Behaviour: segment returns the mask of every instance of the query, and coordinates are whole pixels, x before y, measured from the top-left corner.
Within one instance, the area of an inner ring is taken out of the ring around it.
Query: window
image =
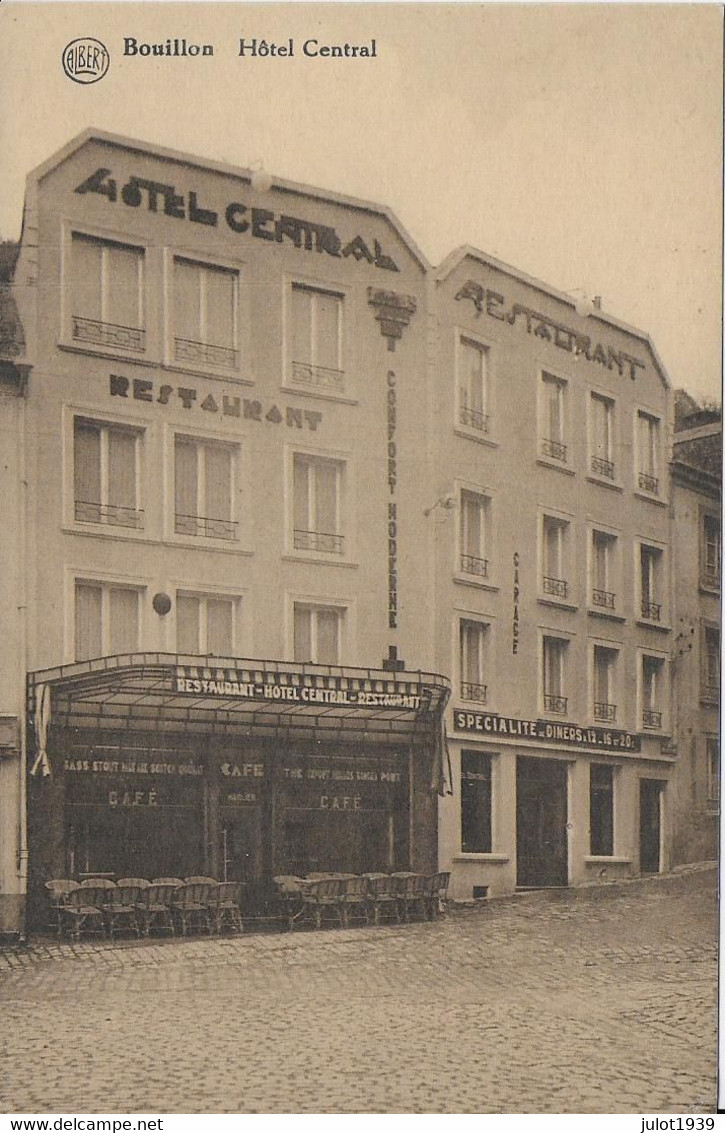
[[[591,597],[592,605],[600,609],[614,611],[616,606],[616,593],[613,588],[615,575],[615,565],[617,546],[617,537],[613,534],[594,529],[592,533],[592,586]]]
[[[541,397],[541,430],[540,451],[542,456],[563,463],[567,463],[567,446],[565,442],[565,396],[567,383],[562,379],[545,372],[542,374]]]
[[[93,582],[77,581],[75,587],[75,660],[81,661],[104,656],[133,652],[138,649],[139,633],[140,590],[133,588]]]
[[[198,364],[224,369],[237,369],[239,364],[237,316],[238,304],[238,272],[227,268],[213,266],[175,257],[173,263],[173,357],[175,361],[191,365]]]
[[[71,332],[73,341],[143,353],[145,349],[144,310],[144,249],[73,232],[71,246]]]
[[[656,495],[659,491],[659,430],[660,424],[658,419],[643,411],[639,411],[637,417],[638,480],[638,488]]]
[[[492,779],[491,756],[475,751],[462,750],[461,755],[461,848],[463,853],[492,853]]]
[[[459,627],[459,657],[460,691],[461,699],[486,704],[488,697],[488,687],[484,682],[484,656],[488,626],[484,623],[466,619],[461,619]]]
[[[344,612],[341,608],[294,603],[294,661],[302,663],[308,662],[331,665],[339,664],[341,655],[341,636],[344,616]]]
[[[614,768],[608,765],[592,763],[590,767],[590,853],[594,856],[611,856],[614,852]]]
[[[174,530],[176,534],[231,540],[236,539],[238,525],[233,516],[234,475],[235,455],[232,447],[196,438],[175,436],[175,511]]]
[[[486,556],[487,530],[489,506],[488,498],[478,493],[462,489],[460,497],[459,524],[460,572],[486,579],[489,572],[489,561]]]
[[[458,345],[457,369],[458,373],[458,401],[459,423],[467,428],[483,434],[489,433],[488,392],[488,349],[471,340],[461,338]]]
[[[701,567],[701,582],[706,586],[719,588],[720,582],[721,558],[721,528],[719,516],[705,513],[702,518]]]
[[[293,549],[343,555],[344,539],[340,529],[341,495],[343,463],[331,459],[297,453],[293,457]]]
[[[177,592],[176,615],[177,652],[231,657],[235,655],[235,623],[237,603],[234,599],[212,596],[194,595]]]
[[[291,331],[292,379],[294,383],[319,389],[342,392],[346,386],[342,360],[343,344],[343,295],[317,290],[298,284],[293,284],[291,294]]]
[[[718,737],[706,737],[707,781],[707,802],[709,810],[715,811],[719,810],[720,787],[720,745]]]
[[[143,527],[143,511],[138,508],[138,496],[140,433],[136,430],[76,418],[74,422],[74,517],[77,522],[106,524],[137,529]]]
[[[567,577],[567,567],[569,522],[546,514],[543,518],[543,567],[542,590],[545,595],[566,600],[569,596],[569,585]]]
[[[590,407],[591,453],[590,462],[591,472],[596,475],[613,481],[615,477],[615,467],[613,453],[613,436],[614,402],[610,399],[596,393],[592,393]]]
[[[641,675],[642,727],[646,730],[660,730],[663,725],[664,670],[664,658],[648,655],[643,655],[641,661]]]
[[[604,646],[595,645],[593,649],[593,716],[595,721],[612,724],[616,721],[617,712],[616,695],[616,670],[618,658],[618,650]]]
[[[561,714],[567,713],[568,699],[564,694],[565,682],[565,666],[568,647],[568,641],[544,635],[542,653],[543,683],[543,703],[544,711],[548,713]]]
[[[640,544],[640,580],[641,614],[642,618],[657,622],[661,621],[662,613],[662,551],[658,548]]]
[[[702,681],[701,696],[709,700],[717,700],[719,696],[720,684],[720,632],[717,627],[705,625],[703,629],[702,648]]]

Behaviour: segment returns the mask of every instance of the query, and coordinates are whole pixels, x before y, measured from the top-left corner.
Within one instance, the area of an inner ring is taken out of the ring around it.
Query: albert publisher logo
[[[109,52],[102,42],[92,37],[83,37],[71,41],[64,49],[62,55],[62,62],[65,73],[72,81],[84,85],[88,85],[96,82],[103,78],[109,69],[110,61]]]

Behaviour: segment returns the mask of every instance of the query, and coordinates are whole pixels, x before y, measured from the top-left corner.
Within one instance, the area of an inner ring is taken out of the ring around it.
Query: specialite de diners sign
[[[627,731],[543,720],[532,720],[501,716],[491,713],[480,713],[456,708],[454,712],[454,730],[486,736],[542,741],[576,746],[617,751],[639,752],[641,748],[640,737]]]

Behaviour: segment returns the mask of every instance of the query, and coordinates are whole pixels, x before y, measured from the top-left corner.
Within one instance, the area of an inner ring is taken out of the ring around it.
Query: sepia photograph
[[[0,913],[1,1113],[36,1117],[9,1129],[111,1129],[97,1115],[138,1115],[122,1128],[181,1133],[173,1115],[638,1115],[632,1129],[713,1130],[718,1106],[718,873],[720,782],[723,212],[723,8],[717,4],[4,2],[0,6]],[[83,1124],[42,1124],[49,1115],[78,1115]]]

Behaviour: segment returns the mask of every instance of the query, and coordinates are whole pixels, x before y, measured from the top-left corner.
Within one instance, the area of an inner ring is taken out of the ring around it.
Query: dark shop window
[[[590,764],[590,851],[593,856],[611,856],[614,852],[613,822],[614,816],[614,769],[611,765]]]
[[[491,788],[491,756],[473,751],[461,751],[461,843],[463,852],[474,853],[487,853],[492,851],[491,814],[492,809]]]

